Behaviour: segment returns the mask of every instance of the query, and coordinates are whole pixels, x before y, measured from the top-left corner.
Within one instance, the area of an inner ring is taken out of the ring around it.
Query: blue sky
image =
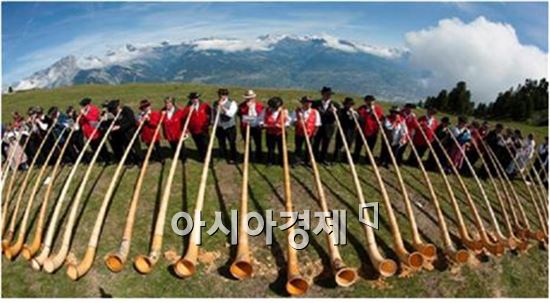
[[[544,53],[548,53],[548,8],[546,2],[530,3],[362,3],[103,3],[99,2],[81,3],[3,3],[2,5],[2,74],[4,83],[11,83],[29,75],[36,70],[46,67],[65,55],[102,55],[107,49],[116,48],[126,43],[155,43],[167,40],[173,43],[204,37],[227,37],[251,39],[264,34],[328,34],[341,38],[380,46],[406,47],[405,36],[407,32],[416,32],[436,26],[441,19],[457,18],[466,24],[481,16],[492,22],[509,24],[514,29],[520,44],[535,46]]]

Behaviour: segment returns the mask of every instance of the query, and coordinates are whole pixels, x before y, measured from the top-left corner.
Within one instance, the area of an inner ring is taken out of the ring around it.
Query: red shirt
[[[414,146],[423,146],[427,145],[422,133],[417,129],[421,127],[430,143],[434,140],[435,131],[439,125],[438,121],[435,117],[431,117],[431,123],[432,124],[428,125],[428,120],[427,116],[423,116],[417,120],[412,129],[414,129],[413,142]]]
[[[200,102],[197,109],[193,111],[189,122],[188,129],[190,133],[195,135],[200,134],[208,133],[210,121],[211,112],[211,108],[208,103]],[[190,112],[193,105],[189,103],[183,110],[183,121],[185,121]]]
[[[148,145],[152,143],[153,141],[155,142],[159,142],[161,137],[157,135],[154,139],[153,137],[156,129],[160,122],[161,116],[162,116],[160,112],[152,111],[151,111],[149,115],[149,120],[145,121],[141,131],[141,140]]]
[[[304,121],[306,130],[309,138],[313,137],[316,127],[317,110],[312,108],[311,108],[308,116],[306,120]],[[303,125],[302,124],[302,114],[300,114],[304,111],[300,109],[296,111],[296,118],[295,135],[297,136],[304,137],[305,134]]]
[[[95,130],[100,119],[100,110],[94,105],[90,104],[88,107],[87,113],[82,115],[79,121],[79,124],[82,130],[84,137],[88,139],[93,135],[92,140],[98,139],[101,135],[100,131],[96,131],[94,135],[94,130]]]
[[[377,134],[379,129],[378,124],[372,112],[364,105],[359,108],[358,111],[359,116],[363,118],[363,130],[365,137],[369,137]],[[382,107],[377,104],[374,104],[373,109],[374,114],[378,117],[379,121],[382,122],[383,115],[383,111]]]
[[[167,141],[172,142],[177,142],[179,139],[182,131],[183,125],[184,116],[183,114],[183,110],[179,109],[180,108],[175,108],[175,110],[171,117],[168,116],[168,112],[166,112],[165,118],[163,124],[164,137],[165,137]]]

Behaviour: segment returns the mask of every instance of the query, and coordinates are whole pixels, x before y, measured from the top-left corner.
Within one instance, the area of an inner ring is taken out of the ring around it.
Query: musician
[[[393,106],[390,110],[390,114],[384,120],[383,124],[383,129],[389,142],[390,147],[389,148],[385,142],[382,146],[380,157],[380,164],[387,168],[391,160],[389,152],[393,153],[394,156],[398,165],[400,165],[405,145],[407,141],[407,128],[404,119],[400,115],[400,110],[397,106]]]
[[[290,122],[287,111],[282,109],[283,101],[280,97],[272,97],[268,102],[268,108],[265,109],[263,126],[266,130],[266,143],[268,151],[267,154],[267,166],[278,164],[282,165],[283,144],[282,139],[282,128],[288,126]],[[276,161],[275,152],[276,147],[278,151],[279,159]],[[282,120],[284,115],[284,121]]]
[[[338,110],[338,115],[344,134],[345,139],[349,146],[354,141],[356,132],[356,125],[354,119],[354,115],[357,120],[358,113],[353,109],[354,101],[352,97],[346,97],[343,103],[343,107]],[[335,162],[341,161],[341,150],[343,146],[343,141],[341,135],[337,130],[336,135],[336,139],[333,160]]]
[[[81,117],[79,121],[79,124],[85,139],[86,140],[91,140],[90,145],[93,152],[98,150],[102,135],[100,128],[94,133],[95,129],[100,127],[100,122],[101,112],[98,107],[95,106],[90,98],[85,98],[80,101],[81,110],[80,111]],[[102,148],[99,154],[99,161],[109,164],[111,159],[110,160],[110,155],[106,149]]]
[[[191,92],[188,96],[189,101],[187,105],[183,110],[183,116],[185,121],[193,108],[189,122],[188,131],[191,135],[199,153],[200,160],[204,161],[206,155],[209,138],[209,127],[211,119],[211,114],[212,110],[209,104],[201,101],[200,96],[197,92]]]
[[[548,161],[548,153],[549,147],[548,136],[546,136],[543,143],[539,144],[539,145],[536,150],[536,153],[537,151],[539,157],[536,158],[533,165],[533,173],[539,174],[541,180],[544,180],[546,176],[544,170],[548,171],[547,165]]]
[[[357,110],[360,123],[362,126],[362,130],[367,142],[367,143],[372,152],[373,151],[377,140],[379,128],[378,124],[375,117],[377,117],[380,122],[382,122],[384,116],[382,107],[376,103],[375,97],[371,95],[365,95],[364,100],[365,104]],[[359,162],[363,147],[363,143],[362,139],[359,135],[356,140],[354,154],[354,160]]]
[[[463,152],[467,149],[469,144],[471,144],[471,140],[472,138],[470,130],[467,126],[467,118],[462,116],[458,117],[458,121],[457,125],[449,130],[451,135],[455,137],[458,144],[451,138],[447,141],[449,142],[447,150],[449,156],[450,156],[452,163],[447,165],[446,171],[450,171],[450,165],[454,165],[457,170],[461,171],[464,160],[464,154]]]
[[[245,99],[239,106],[238,115],[240,118],[241,134],[244,141],[246,126],[250,124],[250,136],[254,144],[255,153],[251,153],[251,162],[261,162],[263,157],[262,148],[262,129],[264,106],[260,101],[256,99],[256,93],[252,90],[248,90],[243,97]],[[252,151],[252,144],[250,144],[250,151]]]
[[[438,119],[434,116],[437,112],[436,108],[427,108],[426,114],[414,122],[408,130],[410,135],[412,139],[412,143],[414,146],[420,158],[422,158],[429,147],[428,144],[433,144],[435,132],[439,125]],[[413,166],[418,166],[418,161],[411,150],[407,163]],[[424,132],[425,136],[428,140],[428,143],[425,139],[420,129]]]
[[[133,111],[130,107],[121,105],[119,100],[111,100],[107,105],[107,110],[115,117],[117,113],[121,113],[115,121],[110,134],[110,143],[117,160],[121,160],[122,157],[127,148],[130,146],[131,140],[137,129],[137,124],[136,117]],[[140,144],[138,140],[135,140],[131,147],[127,158],[125,164],[129,167],[135,166],[140,167],[143,160]]]
[[[184,121],[184,117],[183,112],[180,108],[176,107],[174,98],[168,96],[164,101],[165,107],[164,105],[163,111],[165,111],[165,117],[163,123],[163,130],[165,139],[167,140],[171,148],[173,153],[175,154],[176,150],[183,127]],[[186,157],[185,146],[183,142],[182,149],[179,156],[180,160],[184,163],[186,162]]]
[[[68,123],[74,130],[73,134],[70,140],[70,146],[67,147],[63,160],[63,163],[74,163],[76,160],[80,152],[83,148],[84,144],[84,136],[81,127],[79,123],[77,125],[76,121],[78,117],[78,113],[73,106],[68,106],[65,112],[68,119]]]
[[[290,119],[295,125],[295,150],[294,154],[295,158],[295,164],[304,164],[309,165],[310,160],[309,153],[306,151],[306,157],[303,156],[302,151],[305,140],[306,132],[311,141],[315,135],[322,122],[319,112],[315,109],[312,108],[313,100],[307,96],[303,96],[300,101],[302,107],[297,109],[292,115]],[[302,119],[305,124],[305,130],[302,124]]]
[[[164,164],[164,159],[160,143],[160,134],[159,132],[155,138],[154,136],[155,132],[160,122],[161,117],[161,113],[157,111],[153,111],[150,101],[146,99],[140,101],[139,110],[141,111],[139,115],[138,122],[144,121],[141,131],[140,137],[143,143],[148,147],[152,144],[154,144],[152,152],[152,159],[161,163]]]
[[[220,110],[220,118],[215,132],[220,149],[221,157],[225,158],[229,164],[234,164],[237,160],[236,137],[236,125],[235,116],[238,110],[237,102],[229,99],[229,90],[225,88],[220,88],[218,91],[218,100],[214,102],[212,117],[215,117],[217,111]],[[227,153],[227,143],[229,143],[230,149],[230,154]]]
[[[511,162],[506,169],[506,173],[512,178],[516,175],[518,171],[523,172],[527,165],[534,155],[535,151],[535,147],[536,145],[533,134],[528,134],[527,138],[521,142],[521,146],[515,150],[514,158]]]
[[[327,159],[328,148],[331,140],[336,130],[335,118],[333,112],[340,109],[340,105],[336,102],[332,100],[333,90],[329,87],[323,87],[320,92],[322,96],[321,100],[315,101],[312,106],[312,107],[318,111],[321,117],[321,125],[313,139],[313,149],[319,163],[325,165],[329,165],[332,163],[327,162],[326,157]]]

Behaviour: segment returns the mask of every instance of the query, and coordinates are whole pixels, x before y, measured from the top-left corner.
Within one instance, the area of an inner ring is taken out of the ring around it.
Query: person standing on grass
[[[73,106],[68,106],[65,112],[68,119],[68,123],[73,129],[74,127],[73,135],[71,136],[69,145],[66,150],[63,161],[63,163],[67,164],[74,163],[78,156],[84,145],[84,136],[80,124],[75,122],[78,118],[78,114],[76,110]]]
[[[91,140],[90,145],[93,152],[97,151],[99,147],[102,135],[101,130],[98,129],[94,134],[95,129],[100,127],[100,122],[101,112],[98,107],[95,106],[90,98],[85,98],[80,101],[81,110],[80,111],[81,117],[79,123],[81,129],[85,140]],[[99,154],[99,160],[107,165],[110,161],[110,155],[105,148],[102,148]]]
[[[213,106],[212,119],[216,116],[218,109],[220,112],[220,117],[215,133],[219,143],[221,157],[226,159],[229,164],[235,164],[237,159],[236,138],[236,125],[235,116],[238,110],[237,102],[229,99],[229,90],[225,88],[220,88],[218,91],[218,100],[214,102]],[[229,143],[230,153],[227,152],[227,143]]]
[[[372,152],[374,151],[375,145],[377,140],[379,128],[376,118],[382,123],[384,116],[382,107],[376,103],[375,97],[371,95],[366,95],[364,99],[365,104],[358,109],[357,111],[360,124],[362,127],[362,131],[366,139],[368,145]],[[360,161],[360,157],[363,150],[363,141],[361,137],[357,136],[355,144],[354,157],[354,161],[356,162]],[[367,160],[368,163],[368,157]]]
[[[121,105],[119,100],[111,100],[107,106],[107,110],[115,117],[117,113],[121,113],[116,120],[110,134],[110,140],[111,146],[115,154],[117,161],[122,159],[124,153],[129,146],[130,151],[126,160],[125,164],[129,167],[135,166],[140,167],[143,160],[140,144],[138,140],[134,140],[133,144],[130,146],[131,140],[137,129],[137,124],[136,117],[133,111],[130,107]]]
[[[352,97],[346,97],[343,103],[343,107],[338,110],[338,115],[341,125],[343,129],[346,142],[350,144],[354,141],[356,133],[356,126],[354,121],[354,117],[357,118],[357,112],[353,109],[354,101]],[[334,162],[341,162],[341,152],[343,145],[343,141],[340,132],[336,132],[336,138],[333,159]]]
[[[245,138],[246,125],[250,125],[250,135],[255,147],[255,153],[251,153],[251,162],[261,162],[263,157],[262,150],[262,132],[263,116],[264,106],[260,101],[256,99],[256,93],[252,90],[248,90],[243,97],[245,99],[239,106],[238,115],[240,118],[240,125],[242,138]],[[250,150],[252,152],[252,144],[249,144]]]
[[[167,97],[164,101],[164,108],[162,109],[165,113],[165,117],[163,123],[163,131],[165,139],[167,140],[171,148],[173,154],[175,154],[182,130],[184,122],[183,110],[182,110],[175,105],[175,101],[173,97]],[[185,144],[183,143],[182,149],[179,156],[180,160],[184,163],[186,162],[186,157]]]
[[[329,165],[332,163],[327,162],[327,155],[330,142],[336,130],[335,118],[333,112],[340,109],[340,105],[331,99],[333,94],[331,87],[323,87],[320,92],[322,96],[321,100],[315,101],[313,104],[313,108],[317,110],[321,117],[321,121],[322,125],[319,128],[313,140],[313,149],[319,163],[325,165]]]
[[[468,147],[472,138],[470,130],[467,126],[467,121],[466,117],[459,116],[457,125],[449,130],[450,131],[449,135],[454,137],[457,142],[451,138],[447,139],[448,145],[447,151],[452,161],[452,162],[447,165],[454,165],[457,170],[460,171],[462,170],[462,166],[464,162],[464,152]],[[447,171],[450,172],[451,170],[450,166],[447,166]]]
[[[266,131],[267,159],[267,166],[278,164],[282,165],[282,155],[283,151],[282,140],[282,128],[288,126],[290,120],[289,119],[287,110],[282,110],[283,100],[278,97],[272,97],[268,102],[268,108],[265,109],[264,120],[263,124]],[[275,148],[277,148],[278,154],[278,160],[275,156]],[[284,121],[282,120],[284,115]]]
[[[409,130],[409,134],[412,139],[412,143],[414,146],[419,156],[419,159],[423,157],[425,153],[429,148],[428,144],[432,144],[434,140],[435,132],[439,125],[438,119],[433,116],[438,112],[435,108],[430,107],[427,110],[425,115],[416,120],[416,121]],[[407,162],[408,164],[414,166],[419,166],[418,162],[414,154],[411,149]],[[421,130],[424,132],[425,136],[421,132]],[[425,137],[427,138],[427,142],[425,138]]]
[[[201,101],[200,98],[200,94],[196,92],[191,92],[188,96],[189,101],[183,111],[184,119],[185,121],[190,113],[191,115],[188,127],[188,132],[190,133],[197,148],[199,156],[201,161],[204,161],[206,155],[209,136],[209,127],[211,119],[211,114],[212,110],[209,104]]]
[[[536,152],[537,152],[539,157],[536,158],[534,162],[533,167],[534,172],[532,172],[540,175],[541,181],[545,179],[546,175],[543,169],[547,171],[548,173],[548,168],[546,167],[548,156],[549,144],[548,140],[548,136],[546,136],[543,143],[539,144],[540,145],[536,148]]]
[[[510,162],[506,170],[508,175],[513,178],[519,172],[523,172],[527,165],[534,155],[536,145],[533,134],[528,134],[527,138],[522,142],[520,147],[517,148],[515,153],[514,160]]]
[[[145,99],[140,102],[139,108],[140,112],[138,122],[144,121],[142,127],[140,136],[142,141],[146,146],[147,149],[150,145],[150,144],[154,144],[152,155],[153,160],[164,164],[164,158],[162,154],[162,150],[160,144],[160,133],[155,138],[154,136],[156,129],[160,122],[161,117],[161,113],[157,111],[153,111],[151,103],[146,99]]]
[[[290,120],[294,122],[295,126],[295,150],[294,154],[295,158],[295,164],[304,164],[309,165],[310,161],[309,154],[306,149],[306,155],[304,158],[303,151],[306,133],[310,140],[314,137],[318,129],[321,125],[321,118],[317,110],[312,108],[313,100],[306,96],[303,96],[300,101],[302,107],[296,109]],[[304,121],[305,129],[302,123],[302,119]]]
[[[394,156],[398,165],[400,165],[402,161],[402,156],[407,140],[407,128],[404,121],[400,115],[400,109],[394,105],[390,110],[390,114],[384,120],[383,124],[383,129],[389,142],[390,147],[384,142],[382,146],[380,157],[380,164],[388,169],[389,162],[391,164],[390,151]]]

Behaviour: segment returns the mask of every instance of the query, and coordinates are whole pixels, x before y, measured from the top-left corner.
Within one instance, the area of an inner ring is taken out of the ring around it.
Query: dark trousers
[[[220,148],[220,156],[228,160],[236,161],[237,157],[236,142],[236,127],[234,126],[226,129],[220,128],[222,127],[217,127],[216,132],[216,138],[218,139],[218,143]],[[227,153],[227,143],[229,143],[230,149],[230,154]]]
[[[297,136],[296,134],[295,139],[295,150],[294,152],[295,162],[299,163],[302,162],[309,163],[310,161],[310,156],[308,150],[307,152],[307,147],[308,146],[304,147],[305,143],[306,138],[303,136]],[[303,155],[303,150],[305,147],[306,151],[305,149],[305,155]]]
[[[382,147],[380,155],[380,164],[387,167],[390,163],[392,163],[391,159],[390,152],[394,155],[397,165],[401,165],[402,161],[402,156],[405,149],[407,145],[406,144],[402,145],[400,145],[390,146],[389,150],[387,144],[383,144]]]
[[[207,147],[208,142],[209,138],[208,134],[192,134],[192,137],[197,147],[198,153],[201,161],[204,161],[205,157],[206,157]]]
[[[313,149],[316,157],[319,162],[325,161],[327,157],[328,149],[332,136],[335,131],[335,125],[325,125],[320,127],[314,137],[313,144]]]
[[[357,137],[356,135],[354,154],[354,161],[359,162],[362,151],[364,143],[360,135],[358,135]],[[374,153],[374,149],[377,141],[378,133],[373,134],[373,135],[366,137],[367,144],[370,149],[372,153]],[[370,162],[367,156],[366,162],[370,164]]]
[[[84,137],[82,131],[78,130],[79,131],[74,131],[71,137],[63,157],[63,162],[66,163],[72,163],[76,162],[77,159],[84,146]]]
[[[185,163],[187,158],[185,144],[183,141],[182,144],[181,150],[179,155],[179,159],[183,162]],[[177,148],[178,142],[179,141],[169,141],[169,144],[171,148],[172,152],[172,160]]]
[[[428,148],[428,146],[426,145],[416,145],[414,146],[418,154],[418,156],[422,161],[422,159]],[[407,162],[410,165],[418,167],[420,165],[419,164],[415,155],[411,147],[411,151],[409,152],[409,156]]]
[[[133,133],[131,130],[128,134],[112,135],[111,138],[111,146],[115,155],[115,157],[119,162],[122,158],[124,153],[130,144]],[[125,164],[130,165],[140,165],[143,160],[143,157],[141,151],[141,147],[139,141],[135,140],[130,148],[127,159],[125,160]]]
[[[275,135],[266,133],[266,143],[268,152],[267,153],[267,163],[270,164],[282,164],[282,155],[283,151],[282,142],[282,136],[280,135]],[[277,148],[278,152],[279,159],[276,160],[275,155],[275,148]]]
[[[110,158],[110,153],[109,153],[104,145],[99,152],[98,159],[101,162],[109,162],[111,157]],[[90,145],[93,152],[95,153],[99,148],[100,143],[102,139],[101,137],[100,137],[90,141]]]
[[[161,162],[165,159],[164,158],[162,150],[160,143],[160,141],[159,141],[152,143],[154,144],[152,152],[152,158],[154,161]]]
[[[260,127],[251,127],[250,130],[250,137],[254,144],[254,153],[252,153],[253,151],[252,144],[249,144],[250,156],[250,160],[253,162],[261,162],[262,158],[263,158],[262,145],[262,128]],[[241,134],[244,141],[246,136],[246,131],[244,127],[241,131]]]
[[[341,161],[341,151],[343,147],[343,142],[342,138],[338,132],[336,135],[335,147],[334,152],[333,158],[334,157],[333,161],[337,162]],[[353,142],[355,135],[355,128],[350,128],[352,129],[344,129],[344,131],[345,139],[351,152],[351,145]]]

